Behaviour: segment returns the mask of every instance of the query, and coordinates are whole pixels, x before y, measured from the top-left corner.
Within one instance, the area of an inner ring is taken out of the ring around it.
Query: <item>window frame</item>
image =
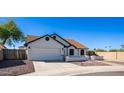
[[[45,40],[48,41],[51,39],[49,37],[45,37]]]
[[[56,39],[56,36],[54,34],[53,38]]]
[[[72,56],[74,55],[74,49],[69,49],[69,55]]]
[[[81,49],[80,51],[80,55],[84,55],[84,51],[85,53],[84,49]],[[83,50],[83,54],[82,52]]]

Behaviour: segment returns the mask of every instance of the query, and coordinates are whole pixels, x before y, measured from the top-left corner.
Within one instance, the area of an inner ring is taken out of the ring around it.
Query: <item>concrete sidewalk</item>
[[[81,66],[70,63],[60,62],[62,63],[58,62],[54,62],[50,63],[49,61],[49,63],[45,62],[35,62],[37,61],[33,62],[35,67],[35,72],[30,74],[26,74],[23,76],[61,76],[65,75],[69,76],[73,75],[84,74],[89,73],[100,72],[115,71],[124,71],[124,65],[113,64],[109,63],[110,64],[113,66]]]

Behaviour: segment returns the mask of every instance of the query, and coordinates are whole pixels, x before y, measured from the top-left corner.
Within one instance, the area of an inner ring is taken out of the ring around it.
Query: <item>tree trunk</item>
[[[5,38],[2,43],[4,46],[7,40],[7,38]]]

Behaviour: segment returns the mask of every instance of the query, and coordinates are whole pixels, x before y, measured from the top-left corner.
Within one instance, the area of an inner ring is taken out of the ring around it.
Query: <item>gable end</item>
[[[55,39],[49,35],[47,35],[49,34],[45,35],[36,39],[24,44],[24,46],[27,46],[28,44],[36,41],[47,36],[51,38],[63,46],[66,47],[64,44]]]

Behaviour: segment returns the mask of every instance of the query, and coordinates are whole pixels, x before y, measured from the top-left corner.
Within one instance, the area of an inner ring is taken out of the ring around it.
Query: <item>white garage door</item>
[[[33,48],[32,50],[31,48],[30,56],[31,54],[30,58],[31,56],[31,60],[44,60],[51,61],[58,60],[62,60],[63,58],[61,54],[61,49],[47,49],[43,48],[45,49],[41,48]]]

